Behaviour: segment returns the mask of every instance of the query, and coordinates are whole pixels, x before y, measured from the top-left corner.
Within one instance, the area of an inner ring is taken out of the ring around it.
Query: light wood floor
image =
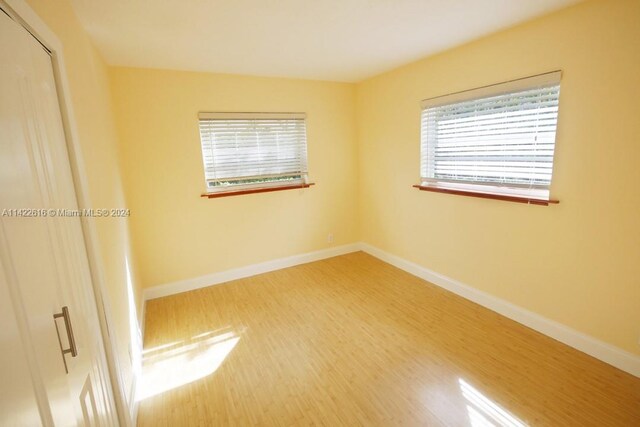
[[[147,302],[143,391],[153,395],[140,401],[139,426],[276,426],[309,425],[340,426],[483,426],[483,419],[504,426],[640,426],[640,380],[499,315],[423,281],[363,253],[355,253]]]

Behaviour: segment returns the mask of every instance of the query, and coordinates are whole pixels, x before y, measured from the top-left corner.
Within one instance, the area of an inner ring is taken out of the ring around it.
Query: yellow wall
[[[361,233],[363,241],[564,324],[633,353],[640,355],[640,200],[636,197],[640,176],[640,1],[589,1],[364,81],[357,88],[357,116],[359,143]],[[419,123],[421,99],[558,69],[563,70],[552,196],[560,198],[560,206],[542,207],[424,192],[411,188],[419,179]]]
[[[91,205],[95,208],[113,208],[125,207],[123,192],[119,170],[119,163],[115,128],[111,105],[107,68],[79,23],[68,1],[28,0],[30,6],[59,38],[62,43],[72,105],[76,120],[79,141],[87,175]],[[132,365],[129,354],[132,334],[131,327],[137,328],[138,319],[131,319],[130,314],[136,318],[140,300],[130,250],[127,219],[100,218],[95,220],[108,294],[106,298],[112,310],[111,334],[115,339],[126,394],[130,392],[132,381]],[[133,277],[129,278],[125,262],[127,257]]]
[[[133,241],[138,260],[142,282],[145,287],[167,283],[357,241],[357,163],[355,131],[355,86],[348,84],[145,69],[111,68],[111,80],[121,145],[127,199],[132,210]],[[198,126],[199,111],[262,112],[306,112],[307,118],[309,175],[315,186],[305,190],[294,190],[211,199],[200,198],[205,187]],[[334,233],[334,243],[327,243],[328,233]]]

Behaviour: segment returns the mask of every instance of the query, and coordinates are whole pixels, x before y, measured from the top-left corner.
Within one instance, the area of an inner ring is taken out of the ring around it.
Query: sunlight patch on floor
[[[148,355],[150,354],[159,352],[165,349],[167,349],[171,347],[177,346],[183,342],[181,341],[177,341],[173,342],[161,345],[147,349],[143,350],[142,354],[144,355]]]
[[[459,379],[459,385],[463,396],[467,401],[467,409],[471,426],[474,427],[527,427],[527,425],[494,402],[468,383],[462,379]]]
[[[193,382],[212,374],[218,369],[240,340],[240,336],[234,332],[225,332],[215,335],[208,333],[200,334],[182,342],[174,342],[145,350],[143,363],[141,383],[137,393],[137,400],[140,401]]]

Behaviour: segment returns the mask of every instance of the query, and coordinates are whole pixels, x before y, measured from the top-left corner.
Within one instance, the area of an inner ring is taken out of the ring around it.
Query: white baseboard
[[[337,256],[361,250],[359,243],[355,243],[292,256],[255,264],[198,277],[152,287],[145,290],[143,296],[144,301],[210,286],[215,285],[264,273]]]
[[[640,357],[580,332],[530,311],[438,273],[365,243],[361,243],[360,248],[365,252],[385,262],[487,308],[576,349],[635,376],[640,378]]]

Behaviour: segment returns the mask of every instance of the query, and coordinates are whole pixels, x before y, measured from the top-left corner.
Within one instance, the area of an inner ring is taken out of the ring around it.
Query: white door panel
[[[31,375],[16,321],[16,314],[11,303],[11,297],[4,270],[0,262],[0,325],[0,348],[4,350],[0,352],[0,366],[2,366],[2,381],[4,385],[0,387],[0,414],[6,414],[6,418],[2,422],[7,425],[29,427],[38,425],[41,420],[35,392],[31,380]]]
[[[0,169],[2,173],[2,183],[0,187],[0,198],[3,208],[41,209],[45,205],[41,188],[46,186],[43,171],[43,159],[38,146],[43,135],[37,129],[39,117],[36,113],[37,97],[33,71],[41,56],[46,55],[42,47],[32,45],[28,39],[29,35],[6,16],[0,13],[0,46],[2,57],[0,88],[2,95],[0,114],[2,118],[0,154]],[[60,278],[54,258],[55,252],[49,227],[45,219],[4,216],[2,229],[9,253],[4,254],[4,262],[11,264],[15,274],[11,285],[20,292],[20,302],[27,315],[28,331],[20,331],[32,335],[38,366],[33,368],[41,375],[49,401],[58,403],[50,406],[55,419],[60,424],[72,425],[74,418],[72,407],[69,401],[63,362],[59,356],[55,358],[52,350],[59,346],[52,316],[60,307],[62,299],[58,291]],[[46,145],[51,141],[41,141]]]

